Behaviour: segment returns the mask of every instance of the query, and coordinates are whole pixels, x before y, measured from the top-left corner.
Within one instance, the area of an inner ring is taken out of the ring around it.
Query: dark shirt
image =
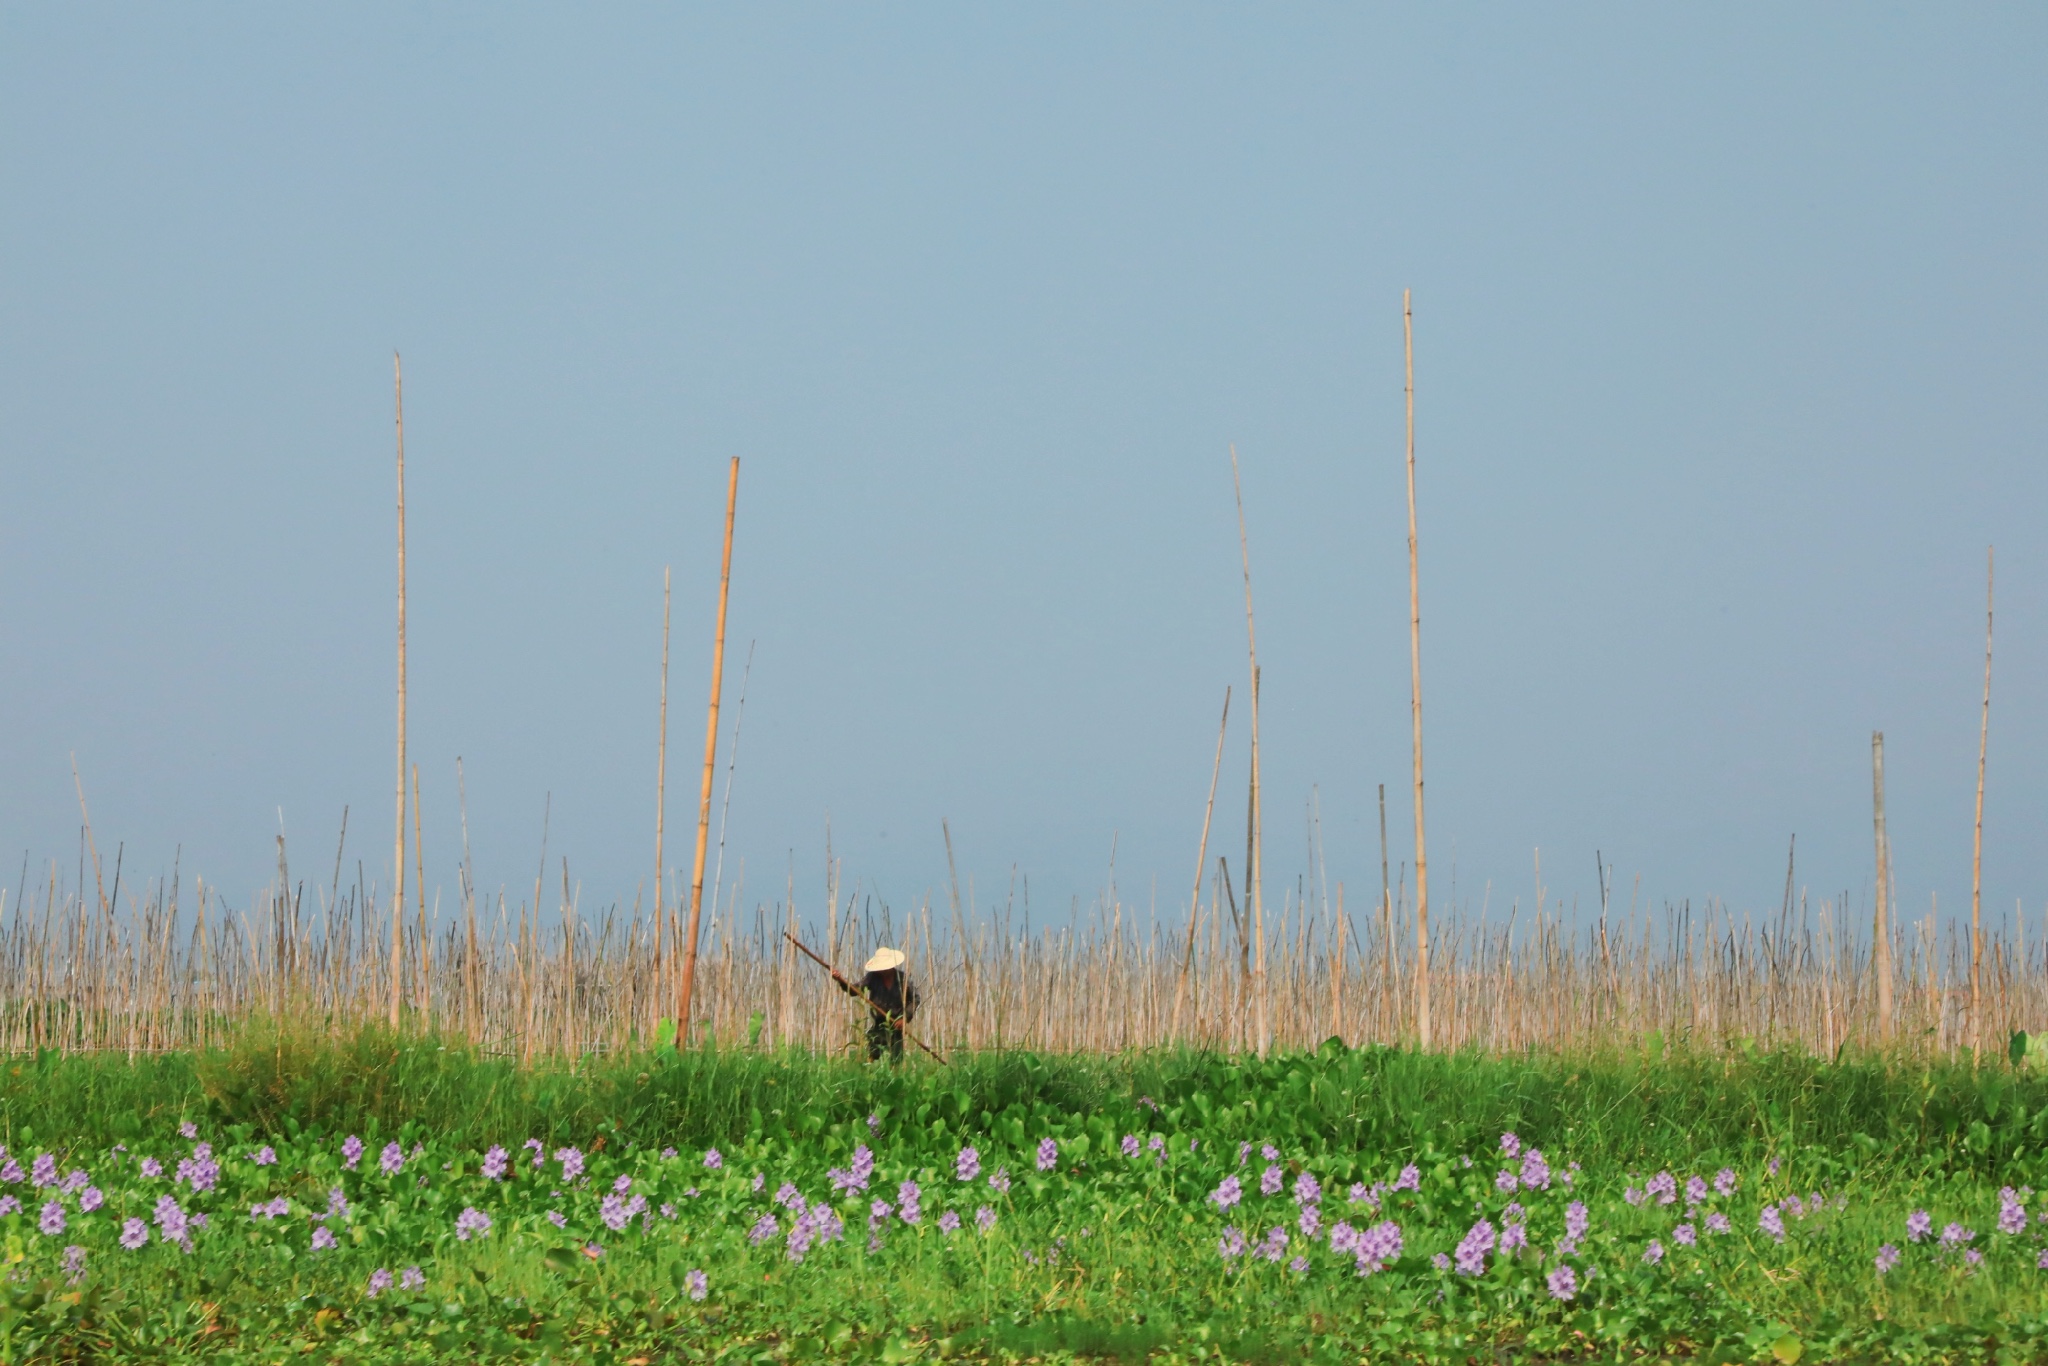
[[[871,1001],[883,1011],[907,1022],[914,1019],[919,1001],[918,992],[903,969],[899,968],[887,973],[867,973],[860,982]],[[870,1028],[887,1027],[882,1019],[870,1011]]]

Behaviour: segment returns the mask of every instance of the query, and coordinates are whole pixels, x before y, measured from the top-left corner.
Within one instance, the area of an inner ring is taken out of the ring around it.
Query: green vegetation
[[[1998,1061],[1842,1058],[1750,1051],[1499,1057],[1341,1048],[1256,1060],[1180,1052],[1109,1057],[988,1054],[890,1069],[794,1052],[664,1051],[524,1069],[449,1041],[369,1032],[340,1041],[255,1025],[231,1049],[204,1055],[20,1057],[0,1065],[1,1360],[588,1360],[620,1362],[1073,1357],[1169,1360],[2048,1360],[2048,1280],[2038,1186],[2048,1190],[2048,1080]]]

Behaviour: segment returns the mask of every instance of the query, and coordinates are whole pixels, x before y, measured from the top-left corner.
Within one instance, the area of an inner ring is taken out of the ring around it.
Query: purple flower
[[[1512,1159],[1518,1156],[1521,1150],[1521,1141],[1515,1133],[1511,1131],[1501,1134],[1499,1142],[1500,1151],[1506,1159]]]
[[[1313,1240],[1319,1231],[1321,1222],[1320,1207],[1314,1204],[1306,1204],[1301,1207],[1298,1219],[1298,1226],[1303,1235]]]
[[[1560,1301],[1568,1301],[1574,1298],[1578,1287],[1578,1282],[1574,1269],[1568,1265],[1561,1265],[1547,1275],[1547,1283],[1551,1296]]]
[[[1761,1231],[1771,1236],[1775,1241],[1783,1242],[1785,1236],[1782,1216],[1777,1206],[1766,1204],[1759,1213],[1758,1226]]]
[[[1495,1180],[1496,1189],[1502,1193],[1513,1193],[1518,1187],[1519,1183],[1518,1178],[1513,1170],[1503,1168],[1497,1172]]]
[[[332,1249],[337,1245],[337,1240],[331,1230],[324,1225],[314,1231],[311,1241],[311,1250],[316,1252]]]
[[[1395,1191],[1419,1191],[1421,1177],[1419,1166],[1412,1163],[1404,1167],[1391,1187]]]
[[[196,1124],[187,1120],[179,1125],[179,1133],[188,1140],[197,1139],[198,1132]]]
[[[663,1203],[660,1207],[660,1213],[665,1220],[674,1220],[677,1216],[677,1211],[676,1206],[671,1203]]]
[[[1213,1202],[1217,1204],[1219,1209],[1226,1212],[1238,1204],[1242,1197],[1241,1183],[1235,1174],[1225,1177],[1209,1198]]]
[[[1942,1231],[1940,1242],[1944,1248],[1955,1248],[1975,1238],[1974,1232],[1959,1223],[1951,1222]]]
[[[791,1213],[800,1215],[807,1207],[807,1203],[793,1183],[785,1182],[780,1185],[773,1198],[774,1202],[787,1208]]]
[[[75,1286],[81,1283],[85,1277],[86,1251],[82,1246],[72,1245],[65,1247],[62,1258],[62,1265],[69,1283]]]
[[[1270,1163],[1277,1160],[1280,1154],[1277,1148],[1269,1143],[1261,1144],[1261,1156]]]
[[[345,1169],[354,1169],[358,1164],[364,1150],[364,1143],[359,1136],[352,1134],[343,1141],[342,1148]],[[144,1164],[145,1174],[150,1175],[156,1174],[147,1170],[151,1163],[146,1160]]]
[[[1310,1268],[1310,1264],[1305,1256],[1296,1256],[1288,1263],[1290,1271],[1299,1274],[1305,1274]]]
[[[1767,1162],[1767,1171],[1769,1175],[1776,1176],[1780,1168],[1780,1160],[1774,1156]]]
[[[624,1195],[630,1191],[634,1181],[630,1175],[622,1173],[615,1180],[613,1184],[613,1192],[620,1195]]]
[[[1431,1261],[1436,1270],[1440,1272],[1448,1272],[1452,1265],[1451,1259],[1447,1254],[1438,1253],[1431,1256]]]
[[[764,1213],[751,1228],[748,1235],[750,1242],[758,1245],[775,1236],[779,1230],[779,1223],[774,1215]]]
[[[1732,1230],[1732,1225],[1727,1216],[1718,1211],[1708,1213],[1704,1221],[1705,1227],[1708,1232],[1714,1234],[1729,1234]]]
[[[140,1160],[140,1173],[146,1178],[161,1178],[163,1171],[162,1164],[155,1158],[146,1157]],[[0,1179],[15,1181],[21,1180],[19,1169],[14,1167],[15,1174],[11,1177],[5,1176],[5,1169],[0,1169]],[[12,1166],[11,1160],[7,1165]]]
[[[1502,1225],[1500,1238],[1499,1249],[1502,1255],[1508,1255],[1520,1250],[1527,1245],[1527,1232],[1525,1223],[1507,1222]]]
[[[1127,1158],[1136,1158],[1142,1150],[1142,1146],[1138,1138],[1134,1135],[1126,1134],[1122,1140],[1120,1149]]]
[[[950,1235],[957,1232],[961,1226],[961,1221],[959,1216],[956,1212],[949,1210],[941,1215],[938,1221],[938,1226],[942,1233]]]
[[[565,1228],[567,1221],[566,1216],[557,1210],[549,1210],[546,1216],[553,1225],[559,1229]]]
[[[1567,1206],[1565,1219],[1566,1237],[1575,1240],[1583,1237],[1589,1227],[1590,1219],[1587,1207],[1583,1202],[1573,1201]]]
[[[380,1155],[380,1169],[387,1176],[396,1175],[403,1169],[405,1158],[401,1145],[394,1141],[386,1145]]]
[[[509,1164],[509,1156],[506,1149],[501,1146],[493,1145],[486,1152],[482,1166],[482,1174],[487,1180],[498,1181],[505,1178]]]
[[[1882,1277],[1898,1266],[1901,1258],[1900,1250],[1894,1245],[1888,1243],[1880,1246],[1875,1258],[1876,1273]]]
[[[2027,1224],[2027,1214],[2018,1194],[2009,1186],[2000,1191],[2001,1206],[1998,1221],[1998,1231],[2010,1235],[2016,1235],[2025,1231]]]
[[[370,1276],[365,1293],[367,1298],[375,1298],[390,1288],[393,1283],[393,1275],[387,1268],[378,1268]]]
[[[1260,1189],[1263,1196],[1269,1197],[1279,1194],[1282,1187],[1284,1174],[1278,1165],[1269,1165],[1262,1174],[1260,1181]]]
[[[1058,1143],[1053,1139],[1048,1137],[1041,1140],[1036,1149],[1036,1163],[1038,1171],[1050,1171],[1056,1166],[1058,1157]]]
[[[1645,1195],[1655,1197],[1659,1205],[1669,1205],[1675,1203],[1677,1196],[1677,1182],[1669,1171],[1661,1171],[1647,1181],[1645,1187]]]
[[[122,1246],[131,1251],[141,1248],[148,1240],[149,1235],[147,1226],[142,1219],[132,1217],[125,1220],[120,1240]]]
[[[2037,1261],[2037,1269],[2048,1270],[2048,1248],[2044,1248]]]
[[[1659,1241],[1652,1239],[1647,1246],[1642,1259],[1645,1264],[1654,1266],[1660,1263],[1665,1254],[1665,1249]]]
[[[90,1213],[98,1209],[103,1204],[104,1198],[103,1194],[97,1187],[87,1186],[79,1193],[79,1208],[82,1213]]]
[[[1482,1219],[1474,1224],[1456,1248],[1455,1262],[1459,1273],[1468,1276],[1477,1276],[1483,1271],[1485,1255],[1494,1249],[1497,1239],[1495,1227],[1491,1222]]]
[[[88,1185],[90,1179],[87,1173],[82,1170],[74,1169],[66,1173],[60,1185],[60,1190],[67,1194],[72,1193]]]
[[[706,1151],[702,1160],[703,1166],[709,1170],[717,1170],[723,1167],[723,1159],[721,1154],[715,1147]]]
[[[19,1212],[22,1208],[21,1201],[13,1195],[8,1195],[0,1198],[0,1217],[8,1216]]]
[[[1389,1263],[1399,1258],[1403,1248],[1403,1236],[1399,1225],[1391,1221],[1383,1221],[1358,1234],[1352,1245],[1360,1275],[1373,1274]]]
[[[1697,1241],[1697,1233],[1692,1223],[1681,1223],[1675,1227],[1672,1234],[1674,1242],[1681,1246],[1694,1246]]]
[[[1917,1210],[1910,1214],[1906,1222],[1906,1229],[1909,1241],[1919,1242],[1932,1232],[1932,1217],[1926,1210]]]
[[[1219,1255],[1226,1260],[1231,1260],[1243,1254],[1246,1249],[1246,1240],[1242,1232],[1234,1226],[1226,1226],[1218,1243]]]
[[[1720,1196],[1725,1197],[1732,1195],[1737,1188],[1738,1180],[1736,1172],[1731,1168],[1723,1168],[1716,1174],[1713,1184],[1715,1192]]]
[[[42,1208],[39,1220],[39,1230],[46,1236],[53,1236],[63,1233],[66,1227],[66,1219],[63,1207],[60,1202],[53,1200],[46,1203]]]
[[[916,1181],[906,1180],[899,1185],[898,1196],[898,1216],[905,1224],[916,1225],[921,1221],[921,1212],[919,1202],[921,1193]]]
[[[990,1206],[982,1206],[977,1209],[975,1221],[978,1232],[985,1236],[992,1230],[997,1221],[997,1214]]]
[[[600,1210],[600,1218],[608,1228],[615,1232],[622,1232],[632,1217],[627,1211],[625,1200],[615,1192],[603,1197]]]
[[[584,1155],[579,1149],[572,1147],[564,1147],[555,1152],[554,1157],[561,1164],[562,1170],[561,1176],[564,1182],[572,1182],[582,1175],[585,1163]]]
[[[999,1194],[1007,1194],[1011,1188],[1011,1183],[1006,1168],[1000,1165],[988,1179],[989,1186]]]
[[[1804,1206],[1798,1195],[1788,1195],[1783,1203],[1783,1207],[1790,1210],[1795,1217],[1804,1218],[1806,1211]]]
[[[685,1273],[684,1281],[690,1299],[694,1301],[703,1301],[708,1293],[708,1277],[702,1269],[692,1269]]]
[[[532,1153],[531,1166],[537,1169],[544,1164],[545,1156],[545,1146],[541,1140],[531,1137],[523,1143],[523,1148]]]
[[[866,1121],[871,1133],[878,1133],[881,1121],[878,1114],[871,1112]]]
[[[1686,1201],[1691,1204],[1697,1204],[1703,1202],[1707,1197],[1709,1188],[1705,1178],[1694,1174],[1686,1180],[1684,1188]]]
[[[979,1175],[981,1170],[980,1159],[977,1149],[972,1146],[965,1146],[960,1151],[956,1160],[956,1179],[962,1182],[974,1181]]]
[[[406,1268],[401,1276],[400,1283],[401,1288],[410,1290],[424,1287],[426,1279],[422,1271],[416,1264]]]
[[[1314,1204],[1320,1200],[1322,1193],[1321,1185],[1311,1173],[1304,1171],[1297,1178],[1293,1187],[1293,1196],[1298,1204]]]
[[[1532,1148],[1525,1153],[1519,1175],[1522,1185],[1537,1190],[1547,1189],[1551,1180],[1551,1169],[1540,1150]]]
[[[253,1156],[252,1160],[255,1165],[261,1166],[276,1165],[277,1157],[274,1147],[265,1144]]]
[[[459,1240],[466,1241],[473,1236],[481,1237],[488,1234],[492,1226],[492,1221],[488,1215],[472,1206],[464,1209],[457,1217],[455,1223],[455,1230]]]

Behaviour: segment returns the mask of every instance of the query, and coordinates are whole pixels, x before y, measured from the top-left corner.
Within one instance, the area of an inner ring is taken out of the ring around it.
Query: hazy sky
[[[0,885],[77,875],[75,755],[104,857],[122,845],[130,888],[181,861],[243,907],[272,872],[281,810],[296,877],[327,884],[346,805],[345,879],[388,883],[393,821],[392,350],[407,370],[412,712],[430,888],[454,904],[460,755],[478,882],[530,889],[551,793],[550,865],[565,856],[587,912],[651,881],[662,567],[675,567],[667,862],[689,875],[726,462],[743,456],[725,699],[730,723],[751,652],[724,880],[822,914],[827,823],[846,878],[900,906],[945,891],[944,818],[984,909],[1025,874],[1040,923],[1116,887],[1138,909],[1186,906],[1224,687],[1236,687],[1211,852],[1243,858],[1248,667],[1229,447],[1241,456],[1260,640],[1269,907],[1307,866],[1309,802],[1319,792],[1329,878],[1361,909],[1378,887],[1377,783],[1398,863],[1412,858],[1400,296],[1414,290],[1430,848],[1436,901],[1529,907],[1537,846],[1550,893],[1591,906],[1597,849],[1624,894],[1776,909],[1795,832],[1800,886],[1868,906],[1871,729],[1885,730],[1895,864],[1907,914],[1968,908],[1988,544],[2000,555],[1983,876],[1989,914],[2048,900],[2048,563],[2048,12],[2037,6],[1113,7],[1104,6],[7,6],[0,10],[0,765]]]

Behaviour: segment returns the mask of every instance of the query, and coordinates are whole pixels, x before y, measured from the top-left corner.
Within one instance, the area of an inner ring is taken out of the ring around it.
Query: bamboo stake
[[[404,465],[402,387],[402,365],[398,353],[394,352],[394,381],[397,465],[397,664],[396,803],[392,910],[389,1024],[394,1030],[399,1026],[402,997],[403,926],[405,869],[407,741],[406,728],[406,603]]]
[[[1224,745],[1231,688],[1226,687],[1215,757],[1212,767],[1212,778],[1198,850],[1197,869],[1192,893],[1187,943],[1175,990],[1170,1038],[1174,1042],[1180,1041],[1182,1013],[1189,971],[1193,960],[1196,932],[1200,917],[1200,889],[1206,864],[1206,844],[1209,834]]]
[[[1256,655],[1255,628],[1246,530],[1237,453],[1232,443],[1230,451],[1237,505],[1246,602],[1251,681],[1251,755],[1250,760],[1247,869],[1247,897],[1251,904],[1254,941],[1253,991],[1258,1055],[1265,1056],[1270,1046],[1266,974],[1266,945],[1263,925],[1259,746],[1260,678]]]
[[[1992,658],[1993,578],[1995,563],[1992,550],[1987,547],[1987,594],[1985,674],[1980,731],[1980,749],[1977,776],[1973,847],[1973,874],[1971,916],[1971,983],[1973,1042],[1973,1061],[1980,1061],[1983,1039],[1980,971],[1982,955],[1981,912],[1981,873],[1982,831]]]
[[[1414,403],[1411,293],[1405,289],[1403,299],[1407,432],[1406,451],[1411,620],[1411,707],[1416,859],[1417,960],[1415,966],[1418,1044],[1426,1050],[1431,1044],[1431,1013],[1428,920],[1429,911],[1424,813],[1424,772],[1422,706],[1420,694],[1420,645],[1419,588],[1415,483]]]
[[[1876,982],[1879,1040],[1888,1045],[1893,1035],[1893,974],[1889,917],[1889,855],[1885,816],[1883,750],[1883,732],[1873,731],[1872,740],[1875,864],[1875,901],[1872,969]]]
[[[655,849],[656,870],[654,909],[655,924],[654,975],[657,986],[664,985],[665,920],[664,901],[665,876],[664,837],[666,735],[666,716],[669,697],[668,676],[669,662],[671,569],[665,565],[659,733],[657,756],[657,791]],[[650,994],[654,1010],[659,1011],[661,994],[658,989]]]
[[[678,1044],[688,1038],[715,768],[715,756],[736,500],[740,458],[732,457],[730,467],[723,554],[700,802],[700,818],[695,850],[691,900],[676,1018]]]

